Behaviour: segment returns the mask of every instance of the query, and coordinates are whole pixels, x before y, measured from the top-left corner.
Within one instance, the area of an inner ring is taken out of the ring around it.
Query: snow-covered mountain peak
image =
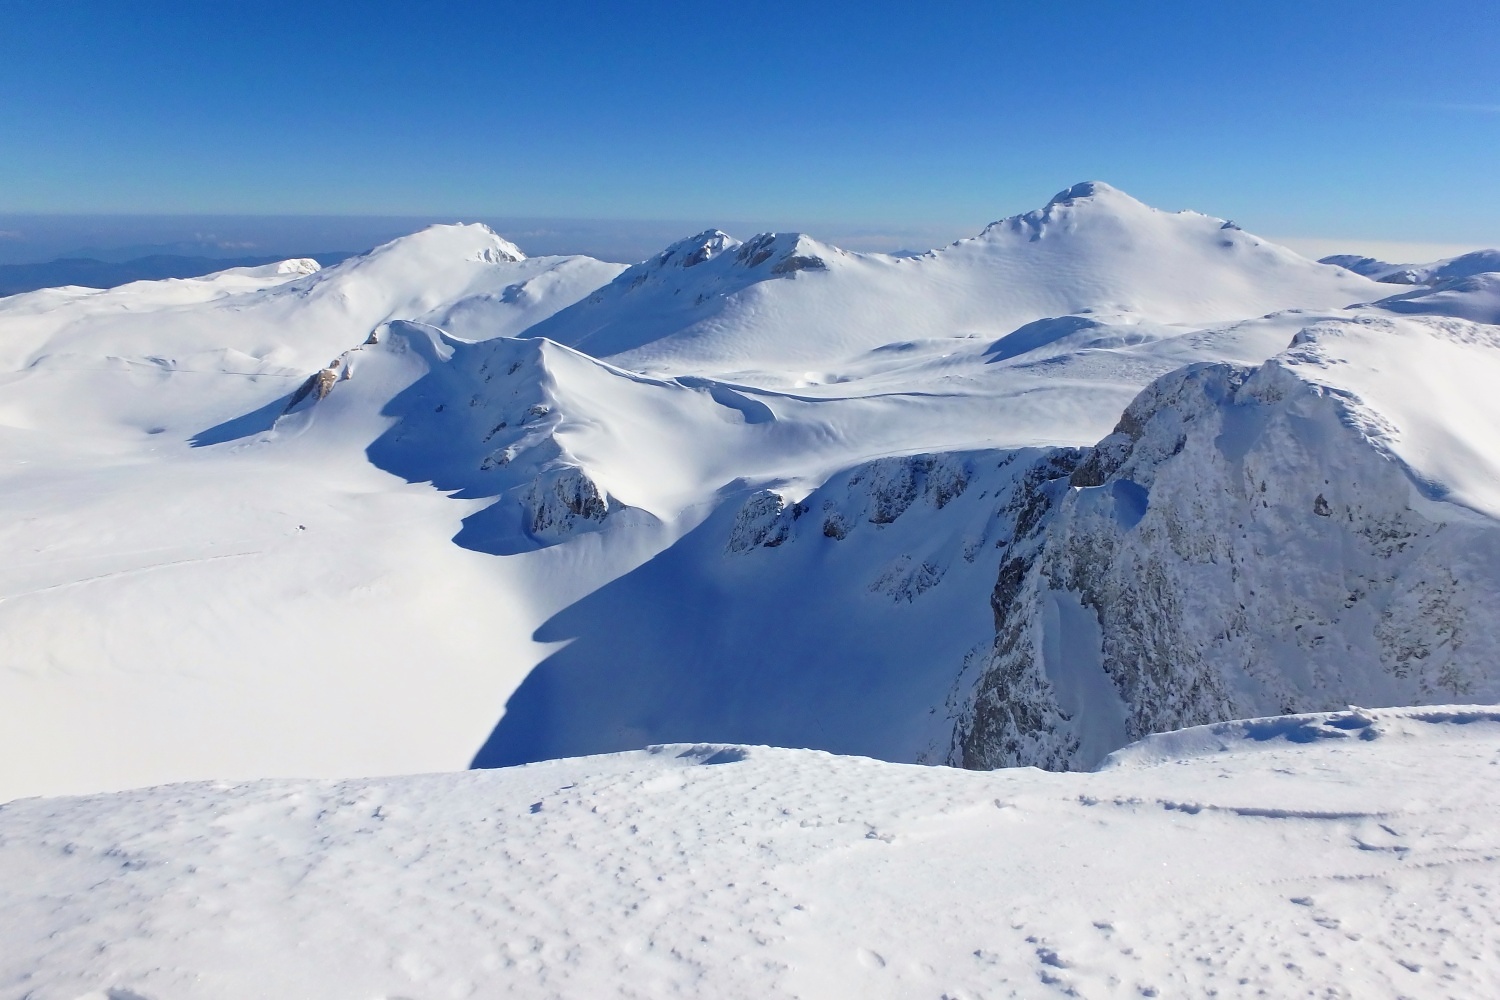
[[[313,258],[294,258],[267,264],[232,268],[195,278],[166,280],[187,280],[198,281],[213,280],[222,275],[234,275],[253,278],[284,278],[293,279],[310,275],[319,271],[322,266]]]
[[[1102,182],[1086,182],[1068,188],[1042,208],[995,223],[975,237],[912,259],[850,253],[799,233],[762,233],[740,244],[715,229],[699,234],[620,274],[614,281],[522,335],[547,337],[634,370],[662,373],[727,374],[738,380],[745,372],[812,371],[817,378],[792,377],[786,386],[837,381],[888,358],[906,365],[899,352],[872,359],[872,353],[889,345],[982,338],[993,342],[1035,321],[1084,313],[1117,317],[1122,322],[1203,325],[1257,316],[1288,308],[1328,309],[1383,298],[1389,289],[1347,270],[1319,265],[1208,215],[1159,211]]]
[[[1141,204],[1126,193],[1102,181],[1085,181],[1073,185],[1053,196],[1047,205],[1071,204],[1079,200],[1096,198],[1128,201],[1137,204]]]
[[[740,241],[718,229],[710,229],[671,244],[648,262],[658,267],[674,266],[680,268],[691,268],[710,260],[726,250],[733,249],[741,245]]]
[[[391,241],[266,293],[277,298],[330,297],[351,305],[379,302],[402,305],[385,311],[376,322],[392,318],[416,318],[440,304],[458,299],[464,291],[493,284],[496,278],[495,267],[513,267],[527,261],[521,250],[483,224],[437,224]]]
[[[745,268],[754,269],[767,266],[769,274],[779,276],[805,270],[827,270],[829,259],[836,256],[848,256],[847,252],[823,243],[801,233],[781,233],[769,232],[757,235],[736,250],[736,261]]]
[[[484,248],[481,252],[481,258],[491,262],[505,261],[518,262],[526,259],[527,255],[515,244],[501,236],[489,227],[483,224],[475,224],[492,238],[493,246]]]
[[[1085,220],[1097,225],[1101,219],[1118,220],[1119,224],[1128,226],[1141,217],[1157,214],[1156,210],[1120,190],[1100,181],[1085,181],[1058,192],[1042,208],[991,223],[980,235],[981,240],[987,236],[1018,233],[1035,240],[1046,236],[1050,230],[1059,226],[1070,230]]]
[[[465,259],[489,263],[518,262],[526,259],[526,255],[515,245],[482,223],[433,224],[414,233],[396,238],[337,266],[341,267],[351,262],[366,262],[388,258],[417,259],[440,257],[446,259]]]

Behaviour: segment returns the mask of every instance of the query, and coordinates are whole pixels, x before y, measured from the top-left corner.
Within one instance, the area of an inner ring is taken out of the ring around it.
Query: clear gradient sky
[[[971,232],[987,221],[1037,206],[1073,181],[1101,178],[1161,208],[1199,208],[1268,235],[1496,245],[1500,240],[1500,10],[1495,0],[1176,2],[707,2],[526,3],[410,0],[406,2],[0,1],[0,213],[287,213],[751,221],[827,234],[853,228]]]

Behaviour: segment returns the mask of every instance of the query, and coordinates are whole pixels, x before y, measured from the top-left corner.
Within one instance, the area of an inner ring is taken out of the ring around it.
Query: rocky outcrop
[[[283,415],[292,413],[305,404],[315,403],[327,397],[337,383],[348,379],[352,376],[351,357],[360,348],[355,348],[334,359],[322,369],[307,377],[292,395],[283,410]],[[372,333],[370,343],[375,341]]]
[[[528,530],[538,539],[556,541],[574,534],[586,525],[592,527],[602,523],[615,506],[607,493],[581,469],[574,467],[563,467],[549,471],[531,484],[524,501],[528,516]]]
[[[290,401],[286,411],[304,410],[326,398],[339,382],[349,380],[355,363],[378,380],[382,361],[389,366],[410,353],[427,358],[426,373],[387,403],[381,415],[398,418],[389,431],[372,443],[367,454],[377,465],[415,481],[424,481],[463,499],[497,498],[495,503],[464,536],[465,542],[488,551],[516,551],[554,544],[580,532],[596,530],[627,507],[614,498],[559,440],[558,432],[567,419],[547,353],[556,347],[541,341],[500,338],[474,345],[454,340],[433,328],[397,321],[378,328],[367,341],[309,378]]]
[[[1059,752],[1053,735],[1064,720],[1034,668],[1038,655],[1035,630],[1022,609],[1029,610],[1035,568],[1055,506],[1066,495],[1068,476],[1077,468],[1082,455],[1076,449],[1059,449],[1032,463],[1005,504],[1013,526],[1009,539],[1001,539],[1001,562],[990,600],[995,622],[995,639],[988,664],[957,700],[960,707],[949,762],[957,766],[983,769],[997,759],[1016,759],[1056,769],[1065,765],[1067,754]],[[959,683],[970,678],[966,670]]]
[[[784,543],[790,533],[792,517],[786,516],[787,506],[784,495],[773,490],[761,490],[752,494],[737,512],[726,547],[729,553],[742,553],[758,547],[773,548]]]
[[[1054,769],[1088,767],[1110,749],[1146,734],[1235,718],[1336,709],[1348,704],[1410,704],[1500,700],[1500,629],[1490,609],[1500,589],[1500,524],[1424,497],[1408,471],[1365,433],[1378,416],[1345,393],[1306,381],[1275,360],[1253,369],[1221,364],[1190,367],[1160,378],[1131,404],[1116,429],[1061,479],[1042,479],[1019,500],[1029,511],[1003,559],[992,598],[997,634],[987,662],[964,687],[948,761],[966,767],[1033,765]]]
[[[975,474],[974,456],[951,454],[886,457],[860,465],[832,478],[804,500],[788,505],[782,493],[766,489],[750,495],[738,512],[726,548],[730,553],[747,552],[755,547],[778,547],[792,536],[796,523],[806,518],[824,538],[843,540],[860,525],[891,525],[918,502],[939,511],[966,490]]]

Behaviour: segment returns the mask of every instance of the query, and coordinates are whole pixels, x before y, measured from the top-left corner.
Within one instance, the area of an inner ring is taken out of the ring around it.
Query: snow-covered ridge
[[[1398,314],[1445,315],[1491,325],[1500,323],[1500,273],[1482,273],[1470,276],[1444,279],[1408,292],[1394,295],[1372,303],[1378,307]]]
[[[996,637],[991,659],[968,691],[949,758],[969,766],[1090,766],[1106,751],[1146,734],[1236,717],[1324,709],[1346,703],[1387,704],[1500,699],[1500,626],[1488,609],[1500,586],[1499,425],[1482,389],[1500,375],[1500,339],[1492,328],[1448,320],[1398,320],[1363,316],[1306,327],[1288,351],[1256,369],[1217,364],[1187,368],[1157,380],[1128,408],[1117,428],[1070,473],[1068,492],[1056,495],[1037,544],[1007,556],[995,589]]]
[[[1323,263],[1333,264],[1384,283],[1419,286],[1411,291],[1390,295],[1373,304],[1396,313],[1452,316],[1486,324],[1500,323],[1500,249],[1478,251],[1426,264],[1390,264],[1367,257],[1340,255],[1324,258]]]
[[[1396,707],[1373,709],[1354,706],[1342,711],[1285,715],[1229,721],[1154,734],[1114,752],[1102,762],[1097,770],[1168,766],[1194,759],[1225,754],[1250,754],[1327,741],[1358,740],[1364,742],[1379,740],[1418,741],[1446,727],[1474,727],[1488,730],[1500,724],[1500,708],[1493,705],[1442,705],[1427,707]]]
[[[1400,284],[1431,284],[1446,280],[1464,278],[1480,274],[1500,271],[1500,250],[1490,249],[1476,251],[1451,258],[1424,264],[1392,264],[1369,257],[1354,255],[1338,255],[1322,258],[1320,262],[1338,266],[1382,282]]]
[[[600,291],[538,325],[533,332],[628,367],[666,372],[777,372],[793,364],[847,369],[869,352],[894,343],[974,337],[996,339],[1028,322],[1080,313],[1099,313],[1167,324],[1230,321],[1290,307],[1334,308],[1387,295],[1388,288],[1341,268],[1318,265],[1207,215],[1159,212],[1100,182],[1074,185],[1040,210],[994,223],[974,238],[912,258],[850,253],[800,234],[762,233],[742,245],[715,229],[691,238],[626,271]]]

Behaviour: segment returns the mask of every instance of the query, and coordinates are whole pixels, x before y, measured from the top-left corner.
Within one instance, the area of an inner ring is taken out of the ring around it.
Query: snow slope
[[[1444,279],[1413,291],[1381,299],[1375,305],[1395,313],[1446,315],[1486,324],[1500,323],[1500,273],[1480,273],[1472,276]]]
[[[494,771],[379,779],[178,785],[89,798],[18,801],[0,810],[0,994],[41,1000],[239,1000],[308,995],[328,1000],[435,996],[608,997],[1493,996],[1500,987],[1500,765],[1500,714],[1488,707],[1362,711],[1224,724],[1158,736],[1114,755],[1098,773],[966,772],[759,747],[682,745]]]
[[[288,429],[275,448],[260,440],[310,373],[366,338],[392,314],[450,313],[465,303],[497,333],[525,325],[617,272],[619,267],[579,258],[528,260],[483,227],[436,227],[319,272],[300,263],[98,291],[65,288],[0,299],[0,550],[0,701],[18,708],[0,735],[0,795],[87,791],[193,777],[418,770],[460,766],[484,739],[504,698],[545,650],[528,639],[536,618],[521,599],[548,570],[498,563],[449,542],[474,507],[372,467],[362,447],[391,423],[375,414],[353,431],[360,442],[306,440]],[[564,581],[553,601],[577,599],[582,584]],[[607,577],[613,556],[596,561]],[[640,559],[627,541],[625,563]]]

